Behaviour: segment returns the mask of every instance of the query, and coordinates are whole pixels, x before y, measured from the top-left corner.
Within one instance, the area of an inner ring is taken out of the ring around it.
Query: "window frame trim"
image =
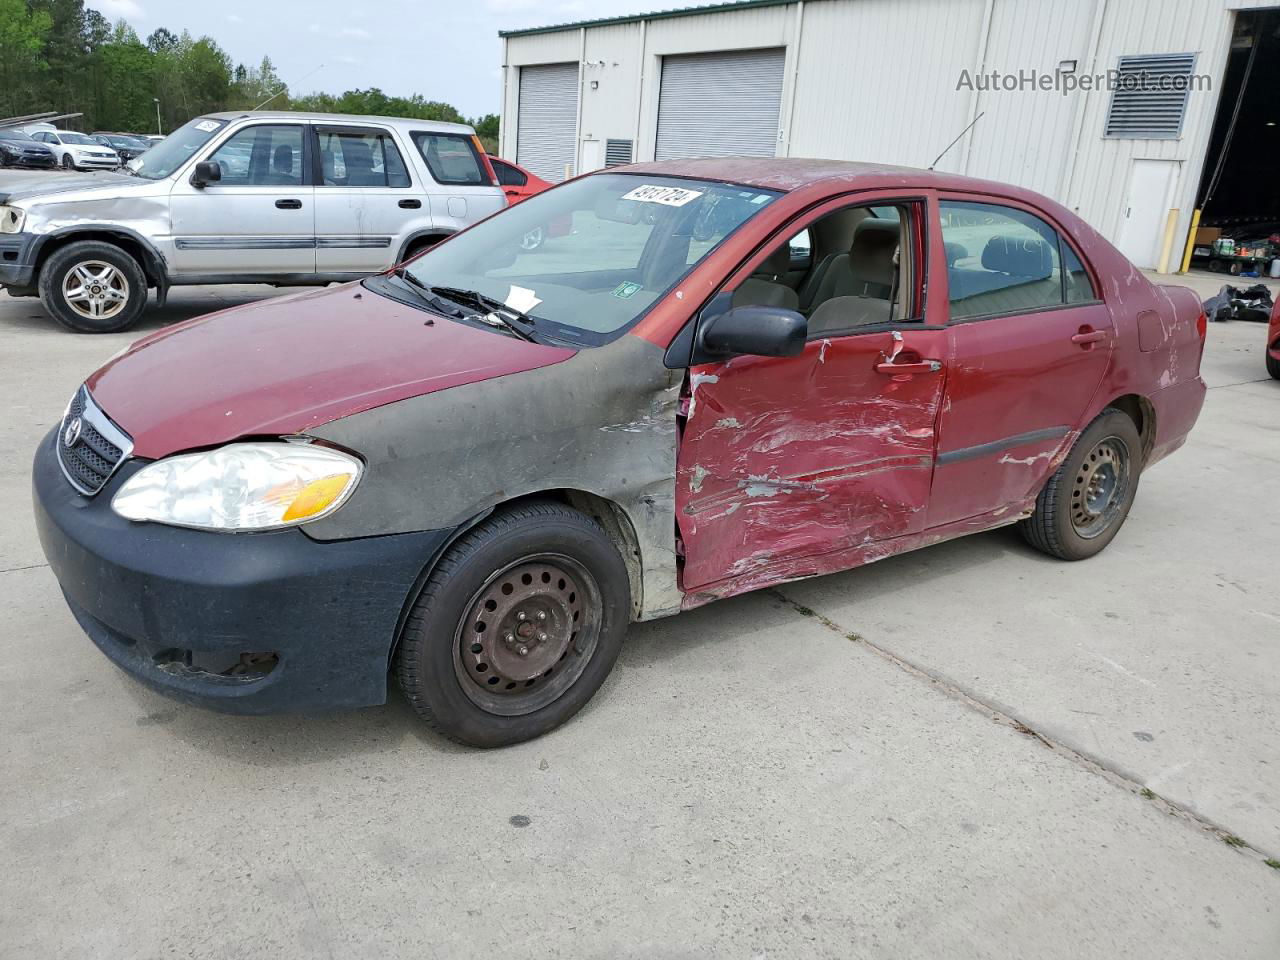
[[[318,189],[353,189],[360,190],[375,189],[398,190],[412,190],[416,186],[411,165],[406,159],[401,145],[390,128],[385,127],[335,123],[317,122],[309,125],[311,130],[311,174],[314,186]],[[320,139],[321,132],[366,136],[372,133],[391,140],[399,155],[409,183],[403,186],[395,186],[388,184],[374,185],[324,184],[322,154]]]
[[[1106,305],[1105,298],[1098,293],[1102,288],[1091,260],[1086,257],[1058,220],[1042,209],[1014,198],[1001,197],[986,193],[946,190],[936,194],[935,226],[944,250],[945,242],[941,220],[942,205],[949,201],[965,202],[1016,209],[1035,216],[1053,229],[1059,239],[1059,247],[1064,239],[1084,267],[1089,279],[1095,298],[1087,301],[1067,302],[1065,277],[1061,277],[1060,287],[1063,299],[1063,303],[1027,310],[1013,310],[960,318],[951,318],[950,279],[944,270],[946,322],[947,327],[970,323],[1016,316],[1026,316],[1097,305]],[[1061,273],[1061,249],[1059,249],[1059,268]]]

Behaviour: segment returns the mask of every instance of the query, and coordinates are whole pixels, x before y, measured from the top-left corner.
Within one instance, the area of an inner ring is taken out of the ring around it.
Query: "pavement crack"
[[[773,588],[769,593],[801,615],[814,620],[841,637],[859,646],[985,717],[1029,739],[1037,741],[1045,748],[1118,788],[1149,802],[1163,813],[1206,834],[1280,873],[1280,857],[1253,844],[1191,809],[1156,793],[1145,785],[1110,766],[1102,760],[1087,754],[1037,730],[1028,723],[941,675],[908,660],[860,634],[846,630],[828,617],[786,595],[781,589]]]
[[[1207,389],[1212,390],[1222,389],[1244,385],[1259,383],[1270,382],[1272,378],[1268,377],[1254,379],[1224,384],[1220,384],[1207,387]]]
[[[33,564],[2,569],[0,569],[0,574],[15,572],[48,567],[48,563],[36,563],[38,564]]]

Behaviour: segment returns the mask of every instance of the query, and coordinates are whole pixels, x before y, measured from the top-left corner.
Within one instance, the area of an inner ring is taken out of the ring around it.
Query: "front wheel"
[[[65,170],[74,170],[74,162],[70,154],[64,154],[61,161],[62,168]]]
[[[479,747],[503,746],[534,738],[562,724],[586,704],[605,679],[618,656],[629,618],[630,598],[627,568],[606,533],[594,520],[560,503],[534,502],[496,514],[463,536],[436,565],[407,619],[395,658],[396,677],[414,709],[437,731],[454,740]]]
[[[112,244],[96,241],[79,241],[55,251],[41,268],[38,283],[40,297],[45,308],[60,324],[76,332],[105,333],[121,331],[133,325],[145,309],[148,292],[145,274],[140,264],[128,253]]]
[[[1094,556],[1109,544],[1125,521],[1135,497],[1141,468],[1141,438],[1132,419],[1120,410],[1107,409],[1096,418],[1079,437],[1065,460],[1049,479],[1037,497],[1034,514],[1019,525],[1026,540],[1037,549],[1064,560],[1079,560]]]
[[[1280,358],[1273,357],[1269,352],[1266,357],[1266,369],[1269,375],[1275,379],[1280,380]]]

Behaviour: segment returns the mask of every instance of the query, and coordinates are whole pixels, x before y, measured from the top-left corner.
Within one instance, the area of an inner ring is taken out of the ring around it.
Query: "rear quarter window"
[[[464,185],[490,185],[480,158],[470,137],[459,134],[444,134],[424,132],[414,132],[412,138],[435,180],[441,184]]]

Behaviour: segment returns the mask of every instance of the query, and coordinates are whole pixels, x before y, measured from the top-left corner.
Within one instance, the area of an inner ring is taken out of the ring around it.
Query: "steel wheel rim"
[[[502,716],[525,716],[554,702],[580,678],[597,648],[600,635],[600,589],[594,577],[581,563],[561,554],[538,554],[522,557],[493,574],[469,600],[465,615],[455,631],[453,650],[454,672],[465,695],[485,712]]]
[[[1074,532],[1083,539],[1093,539],[1105,532],[1120,513],[1126,500],[1130,479],[1130,452],[1124,441],[1113,435],[1099,441],[1088,454],[1076,474],[1072,487],[1070,516]]]
[[[88,260],[76,264],[65,275],[62,285],[63,300],[75,313],[84,318],[94,320],[110,319],[123,311],[128,302],[130,291],[128,280],[120,269],[104,261]]]
[[[521,247],[526,250],[532,250],[541,245],[543,236],[541,227],[536,227],[524,235],[521,240]]]

